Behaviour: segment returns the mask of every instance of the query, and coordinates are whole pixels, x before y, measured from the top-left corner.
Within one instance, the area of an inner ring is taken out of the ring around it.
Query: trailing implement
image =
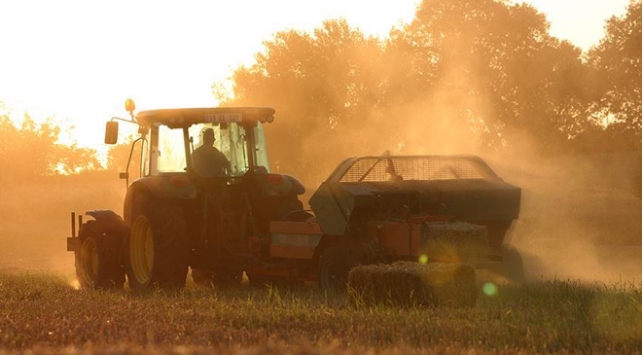
[[[141,291],[157,288],[179,288],[184,286],[190,270],[195,283],[210,286],[232,286],[240,283],[244,274],[251,284],[316,282],[324,290],[345,290],[351,270],[360,265],[387,264],[403,261],[428,263],[465,264],[475,268],[501,269],[503,255],[508,248],[504,245],[505,233],[519,213],[521,189],[503,182],[481,158],[473,156],[375,156],[349,158],[342,162],[319,187],[309,201],[311,210],[305,210],[299,198],[306,190],[295,177],[270,172],[262,125],[274,121],[274,110],[270,108],[244,107],[172,109],[145,111],[134,114],[133,102],[127,101],[131,119],[114,118],[107,124],[106,143],[117,143],[118,120],[136,124],[140,135],[132,145],[132,153],[137,146],[141,153],[139,172],[131,184],[128,170],[120,175],[128,183],[122,218],[113,211],[97,210],[86,212],[94,219],[80,224],[80,232],[68,238],[68,250],[75,252],[77,276],[82,286],[89,288],[122,287],[126,276],[130,288]],[[510,268],[513,275],[520,275],[519,265]]]

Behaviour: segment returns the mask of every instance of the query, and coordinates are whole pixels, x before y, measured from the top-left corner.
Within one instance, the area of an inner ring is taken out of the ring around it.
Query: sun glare
[[[252,63],[256,54],[262,50],[262,44],[277,32],[291,29],[312,31],[328,19],[345,18],[350,25],[360,29],[364,34],[385,37],[393,26],[400,26],[411,21],[421,0],[383,1],[354,0],[349,2],[336,0],[321,2],[309,0],[294,2],[283,0],[268,2],[153,2],[149,0],[132,3],[123,0],[95,5],[82,5],[70,0],[39,4],[37,9],[25,2],[11,2],[2,6],[3,19],[0,23],[0,39],[5,55],[0,60],[0,98],[17,116],[26,110],[36,121],[52,117],[73,126],[72,133],[62,137],[64,143],[96,148],[103,145],[104,122],[115,115],[126,115],[122,108],[122,99],[132,96],[140,105],[140,109],[217,106],[217,102],[212,94],[212,84],[226,82],[234,68]],[[553,35],[570,40],[583,48],[596,43],[603,34],[603,21],[612,15],[623,13],[629,0],[617,0],[606,2],[523,0],[548,15]],[[576,16],[567,16],[571,9]]]
[[[76,279],[72,279],[74,280],[69,281],[69,286],[71,287],[75,290],[80,290],[81,286],[78,280]]]
[[[0,23],[0,39],[5,55],[0,60],[0,99],[20,117],[25,110],[37,121],[50,117],[71,123],[73,134],[62,137],[64,143],[97,148],[103,144],[104,122],[115,115],[127,115],[122,108],[124,98],[133,97],[142,109],[216,106],[217,102],[212,94],[212,84],[226,80],[236,66],[252,63],[255,54],[261,51],[263,41],[269,40],[275,32],[291,29],[311,31],[328,19],[342,17],[368,35],[385,36],[392,27],[412,18],[418,0],[406,0],[394,2],[357,0],[348,2],[335,0],[325,2],[280,0],[273,2],[154,2],[150,0],[137,2],[116,1],[102,4],[87,5],[68,0],[43,4],[36,8],[24,2],[11,2],[2,6],[3,19]]]

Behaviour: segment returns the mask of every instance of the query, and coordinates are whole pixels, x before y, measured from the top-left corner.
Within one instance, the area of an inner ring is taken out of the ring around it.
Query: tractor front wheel
[[[119,264],[119,253],[122,236],[107,235],[97,221],[89,221],[81,225],[79,233],[80,245],[80,249],[75,252],[75,265],[77,278],[82,288],[93,289],[99,289],[122,288],[125,278],[125,273]]]

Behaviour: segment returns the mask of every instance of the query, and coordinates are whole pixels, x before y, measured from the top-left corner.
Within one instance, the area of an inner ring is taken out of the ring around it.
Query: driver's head
[[[209,128],[203,131],[203,144],[206,145],[210,146],[214,144],[215,138],[213,129]]]

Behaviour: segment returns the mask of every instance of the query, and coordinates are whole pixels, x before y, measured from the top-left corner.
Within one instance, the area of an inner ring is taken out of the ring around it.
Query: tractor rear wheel
[[[351,269],[359,264],[359,252],[347,247],[335,246],[329,248],[324,251],[319,260],[318,280],[320,288],[325,291],[339,291],[343,292],[347,290],[348,275]]]
[[[171,289],[182,288],[185,284],[188,269],[189,257],[189,248],[186,223],[180,208],[169,201],[158,201],[146,196],[139,196],[134,206],[134,217],[129,237],[126,243],[127,274],[130,286],[133,290],[142,291],[157,287],[163,289]]]
[[[79,232],[80,245],[80,249],[75,252],[75,261],[76,275],[81,287],[91,289],[101,289],[122,288],[125,278],[125,273],[119,264],[119,254],[122,237],[106,234],[103,229],[97,221],[89,221],[81,225]]]

